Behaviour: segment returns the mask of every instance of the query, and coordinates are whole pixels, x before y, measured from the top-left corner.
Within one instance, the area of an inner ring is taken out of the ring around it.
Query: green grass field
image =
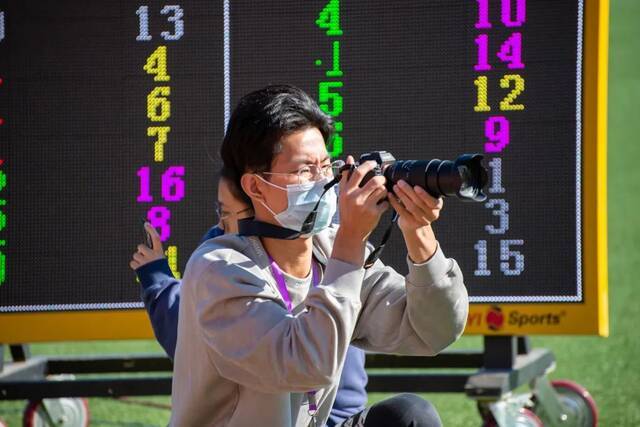
[[[637,19],[640,15],[640,2],[636,0],[613,0],[611,6],[611,19],[609,75],[609,275],[611,336],[606,339],[591,337],[534,337],[534,346],[551,348],[557,357],[557,369],[551,377],[572,379],[586,386],[591,392],[599,406],[602,426],[640,426],[640,309],[634,295],[640,295],[640,281],[635,281],[634,266],[640,266],[640,172],[640,143],[636,139],[640,133],[640,119],[638,111],[640,104],[640,33]],[[170,411],[130,405],[109,399],[90,399],[93,426],[125,426],[134,427],[167,425]],[[160,352],[159,346],[151,341],[44,344],[32,346],[32,353],[49,355],[105,353]],[[446,426],[469,426],[480,425],[474,403],[461,395],[426,395],[438,407]],[[20,426],[24,402],[0,402],[0,415],[11,427]],[[480,337],[464,337],[455,347],[480,348]],[[158,397],[145,400],[168,403],[168,397]],[[386,396],[373,393],[370,397],[372,403]]]

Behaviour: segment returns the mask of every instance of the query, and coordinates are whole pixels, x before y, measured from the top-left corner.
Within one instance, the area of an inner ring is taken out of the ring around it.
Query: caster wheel
[[[530,410],[525,408],[521,408],[518,413],[512,425],[514,427],[544,427],[542,422],[536,414]],[[497,427],[498,425],[493,416],[493,415],[483,415],[483,427]]]
[[[63,412],[57,418],[52,420],[46,410],[41,400],[37,401],[30,401],[26,407],[23,416],[23,423],[24,427],[51,427],[55,426],[66,427],[89,427],[90,415],[87,399],[75,398],[58,398],[57,403]]]
[[[535,413],[528,409],[522,408],[519,412],[518,418],[517,416],[515,426],[520,427],[543,427],[543,423],[540,419]]]
[[[577,427],[596,427],[598,422],[598,412],[596,404],[589,392],[582,386],[572,381],[566,380],[556,380],[551,382],[552,385],[559,397],[560,401],[566,412],[569,422],[566,424]]]

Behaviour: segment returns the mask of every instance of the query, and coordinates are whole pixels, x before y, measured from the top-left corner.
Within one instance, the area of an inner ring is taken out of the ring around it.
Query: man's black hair
[[[275,156],[280,150],[280,140],[291,133],[314,127],[320,131],[327,143],[335,132],[332,118],[321,110],[313,99],[301,89],[290,85],[271,85],[264,88],[245,95],[240,101],[232,113],[220,151],[224,166],[224,177],[230,180],[241,192],[244,200],[251,204],[250,198],[242,191],[240,180],[245,172],[266,172],[270,170]]]
[[[235,181],[235,175],[234,171],[230,170],[230,169],[223,165],[218,175],[218,182],[220,179],[224,179],[228,185],[228,189],[235,198],[245,202],[246,196],[242,190],[239,186]]]

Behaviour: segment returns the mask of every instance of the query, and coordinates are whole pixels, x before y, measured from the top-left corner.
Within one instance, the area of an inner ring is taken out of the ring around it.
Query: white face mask
[[[302,184],[293,184],[289,185],[285,188],[272,183],[257,175],[255,175],[267,184],[287,192],[288,204],[287,208],[283,211],[277,214],[264,203],[262,203],[265,207],[274,217],[281,226],[296,231],[301,231],[303,225],[306,218],[313,210],[316,203],[322,198],[318,206],[313,229],[308,235],[316,234],[329,226],[337,210],[337,195],[333,187],[323,197],[324,187],[331,179],[327,178]]]

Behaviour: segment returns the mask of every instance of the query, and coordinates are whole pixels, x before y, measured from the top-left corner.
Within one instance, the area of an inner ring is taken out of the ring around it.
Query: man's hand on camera
[[[397,211],[400,216],[398,223],[399,227],[404,231],[412,231],[422,227],[427,226],[438,219],[443,205],[443,198],[437,199],[428,194],[425,190],[418,186],[412,187],[401,179],[393,188],[396,197],[392,194],[389,195],[389,200],[393,208]]]
[[[138,245],[137,250],[133,255],[130,263],[130,267],[135,270],[151,262],[165,257],[161,240],[155,228],[149,223],[145,222],[144,226],[146,231],[148,232],[151,238],[153,248],[149,248],[147,245],[143,244]]]
[[[411,260],[415,263],[422,263],[430,259],[437,249],[437,242],[430,225],[439,218],[443,203],[442,197],[437,199],[428,194],[425,190],[418,186],[412,187],[406,182],[401,180],[392,188],[395,194],[389,194],[388,200],[399,215],[398,224],[403,234]]]
[[[332,257],[355,265],[362,265],[364,261],[364,249],[368,237],[377,225],[382,215],[389,207],[389,203],[383,200],[388,196],[384,184],[386,179],[382,176],[376,176],[370,179],[364,186],[360,187],[361,182],[365,175],[377,165],[374,161],[368,161],[355,168],[349,177],[349,171],[344,171],[340,184],[339,206],[340,226],[334,246]],[[351,155],[347,159],[347,164],[353,164],[354,160]]]

